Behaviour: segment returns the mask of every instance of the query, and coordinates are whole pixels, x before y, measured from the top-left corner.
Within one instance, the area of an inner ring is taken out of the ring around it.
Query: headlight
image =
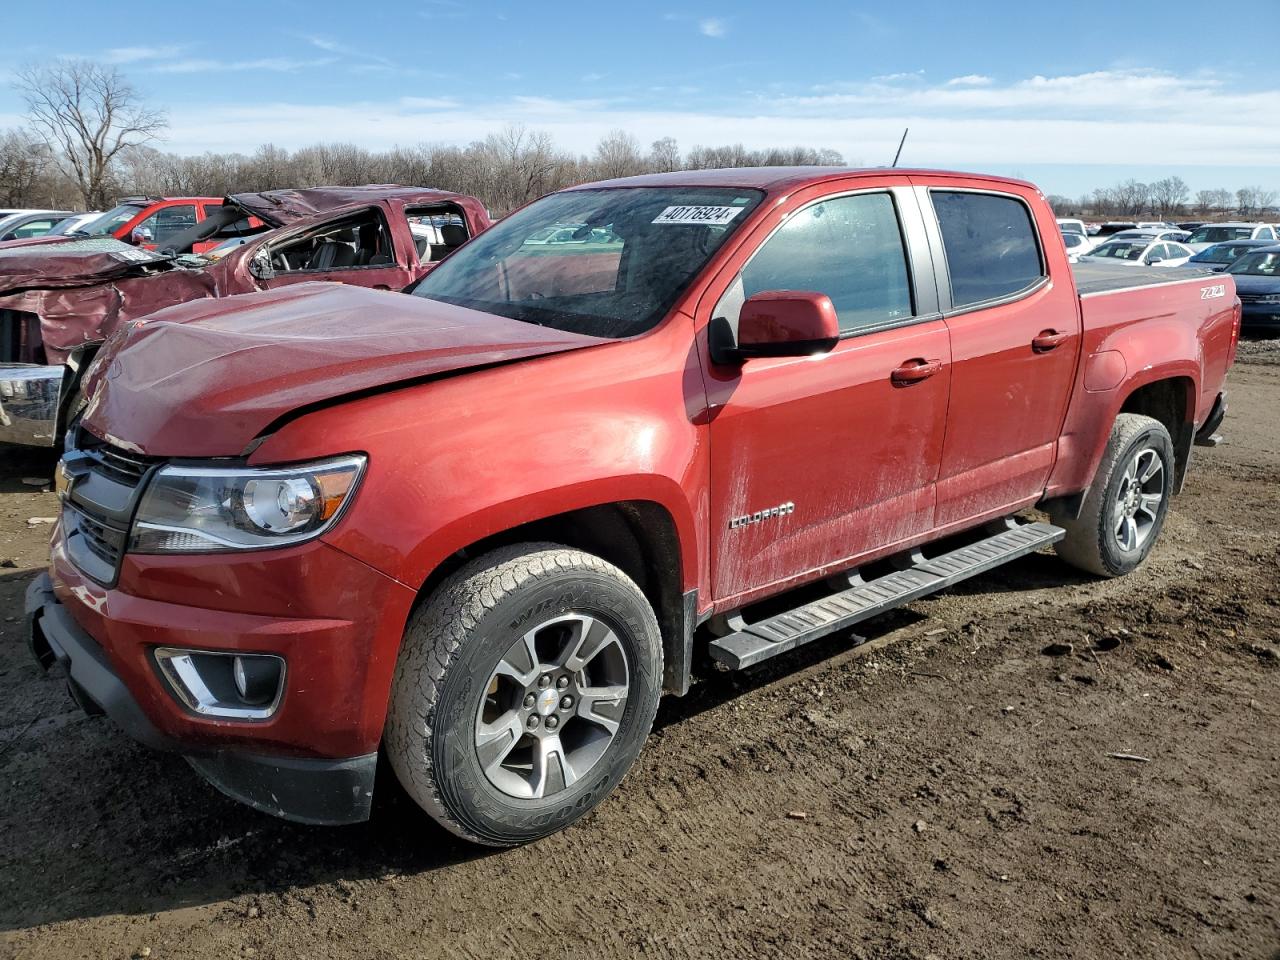
[[[325,461],[278,468],[222,468],[170,465],[159,470],[150,481],[133,523],[130,550],[140,553],[176,553],[209,552],[277,547],[309,540],[333,525],[354,492],[367,461],[363,455],[352,455]]]

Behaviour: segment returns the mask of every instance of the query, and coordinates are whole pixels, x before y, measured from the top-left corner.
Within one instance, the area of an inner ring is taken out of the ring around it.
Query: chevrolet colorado
[[[1152,550],[1197,443],[1215,442],[1241,317],[1230,275],[1070,267],[1051,210],[1035,186],[1011,179],[923,171],[792,168],[681,172],[593,184],[552,194],[516,212],[445,260],[407,295],[319,283],[175,306],[115,334],[87,376],[87,410],[68,435],[57,478],[62,501],[49,570],[27,592],[29,643],[42,665],[64,664],[74,698],[148,744],[179,751],[216,787],[260,810],[307,822],[343,823],[368,817],[380,751],[410,795],[448,830],[485,845],[522,843],[565,827],[611,793],[638,754],[663,693],[686,693],[695,652],[739,670],[1050,544],[1070,563],[1103,577],[1131,573]],[[1053,521],[1022,522],[1014,515],[1038,505]],[[572,227],[571,242],[529,242]]]

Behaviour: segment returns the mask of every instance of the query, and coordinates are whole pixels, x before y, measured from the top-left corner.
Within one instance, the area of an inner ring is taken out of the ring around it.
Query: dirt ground
[[[343,829],[305,828],[262,816],[221,797],[177,758],[151,753],[75,710],[59,679],[39,674],[20,637],[21,592],[44,561],[48,529],[26,521],[55,514],[55,497],[21,482],[48,464],[4,452],[0,504],[0,955],[18,957],[291,958],[724,956],[882,958],[1280,958],[1280,343],[1249,342],[1231,375],[1227,446],[1196,452],[1192,475],[1153,556],[1139,573],[1111,583],[1080,577],[1050,554],[1036,555],[873,623],[860,649],[841,637],[741,676],[706,670],[690,697],[665,702],[652,740],[621,788],[580,826],[526,848],[492,853],[463,846],[429,823],[389,784],[380,787],[372,823]],[[1059,641],[1075,645],[1066,656],[1042,652]]]

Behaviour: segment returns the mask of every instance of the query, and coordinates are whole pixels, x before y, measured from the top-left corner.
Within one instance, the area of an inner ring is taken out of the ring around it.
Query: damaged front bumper
[[[45,572],[30,585],[25,595],[25,627],[28,646],[37,663],[46,671],[57,663],[64,668],[71,697],[89,716],[106,715],[133,739],[154,749],[179,753],[210,783],[225,794],[260,811],[301,823],[328,825],[356,823],[369,819],[378,753],[338,759],[311,758],[252,753],[242,750],[222,750],[213,745],[196,745],[167,734],[157,726],[119,674],[106,651],[75,619],[55,594],[49,575]]]
[[[61,365],[49,366],[25,364],[2,364],[0,368],[0,443],[6,443],[49,447],[55,445],[64,376],[67,368]]]

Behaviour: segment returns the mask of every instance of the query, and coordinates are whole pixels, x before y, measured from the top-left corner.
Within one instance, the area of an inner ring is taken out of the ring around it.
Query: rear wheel
[[[494,846],[527,842],[563,828],[597,805],[626,774],[649,732],[660,696],[662,667],[661,642],[654,614],[640,589],[617,568],[590,554],[549,544],[524,544],[482,556],[450,577],[412,617],[399,658],[384,740],[390,761],[407,792],[438,822],[464,838]]]
[[[1159,535],[1169,508],[1175,465],[1172,442],[1167,430],[1159,421],[1141,414],[1119,414],[1093,483],[1077,518],[1058,521],[1067,529],[1067,536],[1055,546],[1060,556],[1074,566],[1107,578],[1129,573],[1145,559]]]

